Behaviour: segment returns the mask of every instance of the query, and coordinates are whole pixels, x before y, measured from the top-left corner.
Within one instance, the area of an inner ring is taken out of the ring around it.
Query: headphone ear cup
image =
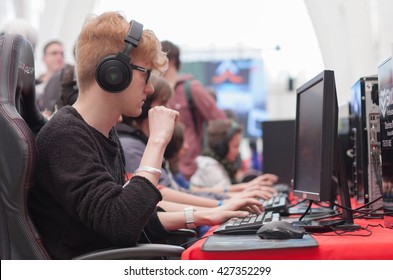
[[[120,59],[118,55],[112,55],[106,57],[100,61],[96,68],[96,80],[99,85],[103,89],[108,92],[115,93],[122,91],[128,87],[132,80],[132,70],[130,64]]]
[[[225,141],[223,141],[218,143],[212,148],[214,148],[214,152],[220,157],[224,159],[227,155],[229,151],[228,143]]]

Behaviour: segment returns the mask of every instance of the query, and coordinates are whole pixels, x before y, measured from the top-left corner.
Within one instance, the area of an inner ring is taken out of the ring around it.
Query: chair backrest
[[[35,144],[35,136],[46,121],[40,112],[36,104],[35,89],[34,55],[31,45],[23,36],[15,34],[7,34],[0,37],[0,249],[1,259],[46,259],[50,258],[42,244],[39,236],[29,216],[27,208],[27,196],[34,179],[34,172],[37,156],[37,152]]]

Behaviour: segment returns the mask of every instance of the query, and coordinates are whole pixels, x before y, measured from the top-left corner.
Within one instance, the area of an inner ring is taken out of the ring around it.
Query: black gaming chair
[[[0,255],[1,259],[51,259],[45,248],[39,234],[34,226],[27,210],[27,194],[34,178],[34,170],[37,158],[37,153],[35,143],[35,136],[46,122],[46,120],[39,111],[35,98],[35,85],[34,58],[31,44],[23,37],[16,34],[7,34],[0,37]],[[118,259],[168,257],[179,257],[184,250],[184,247],[162,244],[142,244],[135,247],[113,249],[86,254],[75,259]]]

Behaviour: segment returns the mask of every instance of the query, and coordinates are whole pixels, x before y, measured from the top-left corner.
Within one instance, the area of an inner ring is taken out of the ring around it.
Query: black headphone
[[[138,46],[141,36],[143,28],[143,25],[136,21],[132,20],[130,23],[130,28],[128,34],[124,40],[125,44],[124,50],[115,55],[109,55],[103,58],[99,63],[96,68],[96,80],[102,89],[108,92],[115,93],[122,91],[128,87],[132,80],[132,70],[130,64],[131,59],[130,56],[132,48]]]
[[[229,142],[230,140],[238,129],[240,127],[239,126],[236,121],[232,121],[231,125],[226,134],[225,138],[217,143],[212,147],[215,154],[221,158],[224,159],[227,155],[229,151]]]

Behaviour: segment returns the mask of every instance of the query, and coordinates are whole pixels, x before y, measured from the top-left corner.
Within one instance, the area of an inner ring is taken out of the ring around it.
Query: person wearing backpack
[[[181,66],[180,53],[180,48],[172,42],[166,40],[161,42],[162,49],[167,55],[169,62],[168,68],[163,77],[170,83],[174,90],[174,96],[167,102],[167,107],[179,112],[179,121],[184,124],[185,128],[184,140],[189,146],[188,150],[180,161],[179,166],[180,172],[188,181],[197,169],[195,160],[197,156],[201,155],[204,135],[203,125],[210,120],[221,119],[226,119],[226,114],[218,108],[214,99],[201,82],[193,78],[192,74],[180,74],[179,70]]]

